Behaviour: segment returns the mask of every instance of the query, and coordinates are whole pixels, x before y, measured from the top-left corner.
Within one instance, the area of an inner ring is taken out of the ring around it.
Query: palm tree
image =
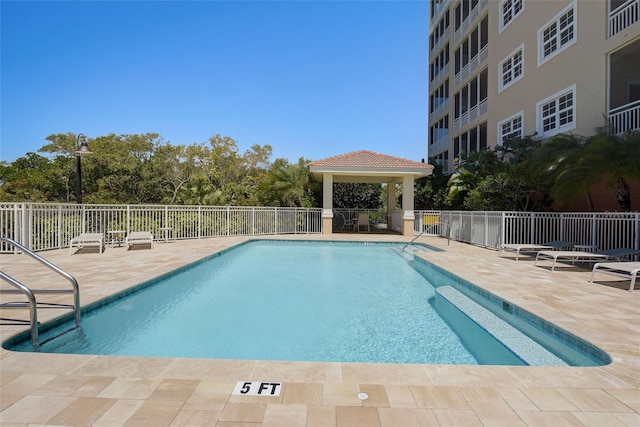
[[[536,167],[540,167],[549,172],[551,180],[551,196],[556,200],[570,200],[581,196],[586,197],[589,208],[595,210],[589,189],[595,184],[606,180],[608,184],[613,190],[621,209],[627,212],[631,207],[631,190],[627,180],[640,177],[640,132],[629,133],[623,136],[609,135],[602,130],[595,135],[586,139],[572,135],[558,135],[542,145],[536,153],[536,157],[532,165]]]
[[[631,188],[628,181],[635,178],[640,180],[640,131],[628,132],[622,135],[609,135],[601,132],[589,139],[585,145],[585,150],[588,156],[598,160],[600,165],[600,176],[607,179],[608,186],[613,190],[621,210],[626,211],[631,211]]]
[[[305,160],[301,158],[297,164],[289,164],[285,159],[277,159],[274,163],[273,167],[269,172],[261,190],[261,199],[265,205],[272,205],[294,207],[311,207],[313,204],[313,199],[310,188],[309,170]]]

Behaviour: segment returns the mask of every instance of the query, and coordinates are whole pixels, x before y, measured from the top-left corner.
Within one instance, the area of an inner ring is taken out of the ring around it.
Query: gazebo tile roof
[[[333,167],[340,168],[358,168],[377,169],[381,168],[388,169],[433,169],[432,165],[383,154],[366,150],[360,150],[328,158],[310,162],[309,166],[314,167],[329,168]]]

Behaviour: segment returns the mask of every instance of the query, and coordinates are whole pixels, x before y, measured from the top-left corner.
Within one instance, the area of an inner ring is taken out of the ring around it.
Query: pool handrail
[[[72,289],[32,289],[21,283],[12,277],[5,273],[0,271],[0,278],[17,289],[0,289],[0,293],[23,293],[28,299],[27,303],[7,303],[10,305],[0,304],[4,308],[23,308],[28,304],[30,311],[30,317],[32,341],[33,345],[38,346],[38,334],[37,311],[38,303],[35,296],[36,293],[46,293],[50,294],[65,293],[73,293],[74,304],[49,304],[41,302],[45,308],[72,308],[74,311],[74,318],[76,327],[80,325],[81,312],[80,311],[80,298],[79,285],[76,279],[71,275],[58,267],[44,258],[38,255],[21,244],[11,239],[4,237],[0,237],[0,241],[7,243],[21,250],[23,253],[28,255],[55,272],[65,278],[71,283]]]

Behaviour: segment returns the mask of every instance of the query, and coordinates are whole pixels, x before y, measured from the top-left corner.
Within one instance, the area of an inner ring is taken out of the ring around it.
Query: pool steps
[[[539,366],[569,366],[568,364],[532,339],[523,334],[523,333],[469,298],[451,286],[442,286],[436,288],[436,292],[450,303],[459,309],[474,321],[507,347],[528,365]]]

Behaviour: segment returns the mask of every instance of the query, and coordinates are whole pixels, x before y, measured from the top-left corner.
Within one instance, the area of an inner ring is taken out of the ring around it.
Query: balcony
[[[435,88],[437,87],[449,76],[450,68],[449,64],[447,62],[447,64],[437,70],[432,78],[430,85],[431,88]]]
[[[640,41],[636,41],[616,51],[609,56],[609,70],[608,119],[610,130],[613,134],[619,134],[631,130],[640,130],[640,67],[638,67],[638,58],[640,58]]]
[[[488,104],[486,98],[479,103],[454,120],[453,128],[454,132],[459,130],[466,125],[477,119],[488,111]]]
[[[429,156],[434,156],[446,150],[449,146],[449,138],[448,134],[441,137],[437,140],[432,143],[434,144],[429,145],[428,152],[429,150]]]
[[[431,112],[429,116],[430,122],[433,122],[440,118],[444,113],[448,111],[449,107],[449,99],[447,98],[442,102]]]
[[[609,120],[609,125],[612,133],[617,135],[633,130],[640,130],[640,100],[610,110],[608,118]]]
[[[640,21],[640,0],[629,0],[613,10],[609,12],[608,33],[608,37],[611,37],[628,27],[634,23]]]
[[[475,72],[488,58],[488,47],[489,46],[485,45],[480,52],[473,57],[454,77],[454,88],[457,88],[464,80]]]
[[[462,23],[458,29],[454,33],[454,45],[457,45],[462,39],[465,34],[471,27],[471,26],[475,21],[481,14],[488,4],[488,0],[480,0],[476,6],[471,11],[466,19]]]

